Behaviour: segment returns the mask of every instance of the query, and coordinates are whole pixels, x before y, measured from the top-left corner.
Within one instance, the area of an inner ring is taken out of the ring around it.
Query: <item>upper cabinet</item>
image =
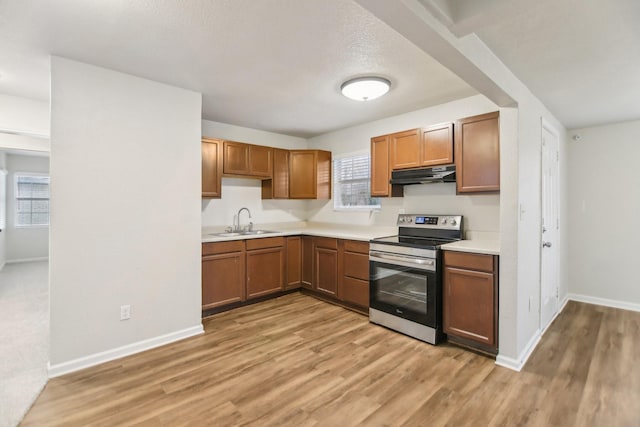
[[[262,181],[262,199],[289,199],[289,151],[282,149],[273,149],[273,170],[272,179],[267,179]]]
[[[267,177],[271,177],[273,173],[273,148],[271,147],[254,145],[249,145],[249,175]]]
[[[389,196],[391,186],[389,182],[390,178],[389,155],[389,138],[388,134],[383,136],[377,137],[371,139],[371,195],[375,197],[384,197]]]
[[[458,121],[456,125],[455,143],[456,183],[458,193],[493,192],[500,192],[500,161],[499,138],[499,112],[494,112],[477,116],[465,118]]]
[[[203,138],[201,143],[202,165],[202,198],[221,198],[222,157],[221,153],[222,147],[222,141],[217,139],[207,138]]]
[[[223,172],[225,175],[250,176],[270,178],[273,170],[273,148],[230,141],[223,141]]]
[[[294,199],[331,199],[331,153],[327,151],[317,150],[291,150],[289,153],[289,198]]]
[[[391,168],[389,156],[389,147],[390,135],[384,135],[371,139],[371,195],[375,197],[403,197],[403,186],[395,185],[390,185],[391,172]]]
[[[411,130],[395,133],[388,136],[389,140],[390,166],[392,170],[414,168],[421,166],[421,161],[420,156],[415,154],[420,153],[421,147],[420,128]]]
[[[446,165],[454,163],[454,142],[453,123],[449,122],[431,126],[422,129],[422,134],[420,154],[420,166],[429,166]]]

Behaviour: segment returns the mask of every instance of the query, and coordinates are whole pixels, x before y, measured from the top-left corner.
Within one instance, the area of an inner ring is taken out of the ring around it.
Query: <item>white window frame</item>
[[[13,200],[14,205],[13,220],[13,226],[16,228],[26,228],[30,229],[43,228],[48,228],[50,225],[50,206],[51,208],[50,199],[50,179],[49,182],[49,198],[47,199],[49,202],[49,208],[47,224],[18,224],[18,177],[45,177],[50,178],[50,175],[46,173],[32,172],[21,172],[17,171],[13,173],[13,185],[14,189]]]
[[[336,171],[335,170],[335,164],[332,164],[333,183],[332,184],[333,210],[336,211],[347,212],[370,211],[380,210],[381,208],[380,198],[371,197],[378,200],[378,205],[373,205],[347,206],[338,205],[338,203],[341,199],[337,193],[339,189],[338,181],[335,178]],[[369,151],[359,151],[357,152],[347,153],[335,156],[333,156],[332,163],[344,159],[363,156],[367,156],[369,160],[369,188],[370,190],[371,167],[371,156]]]

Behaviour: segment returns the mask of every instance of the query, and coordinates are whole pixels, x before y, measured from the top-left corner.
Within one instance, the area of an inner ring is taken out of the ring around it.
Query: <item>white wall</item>
[[[234,215],[242,207],[250,208],[253,224],[292,222],[306,220],[307,216],[308,202],[301,200],[261,200],[261,181],[252,179],[222,178],[222,199],[203,199],[201,203],[202,223],[203,227],[216,226],[232,226]],[[307,149],[307,143],[305,139],[217,122],[202,120],[202,135],[217,138],[287,149]],[[241,220],[244,225],[247,221],[246,213],[243,213]]]
[[[472,35],[457,39],[451,38],[453,45],[473,62],[517,102],[517,114],[511,113],[517,121],[517,127],[513,130],[511,156],[506,158],[501,147],[501,182],[508,185],[501,187],[501,249],[500,272],[500,354],[498,360],[507,366],[518,367],[525,361],[536,342],[540,332],[540,273],[541,187],[540,180],[542,119],[546,120],[558,133],[560,148],[560,195],[561,201],[566,199],[567,178],[566,129],[511,71],[498,59],[478,37]],[[561,220],[560,244],[560,296],[562,300],[566,295],[568,277],[567,262],[567,223],[563,221],[567,213],[567,202],[561,202],[559,216]],[[507,111],[501,110],[501,122]]]
[[[0,94],[0,132],[5,131],[21,134],[45,137],[49,137],[50,127],[49,103],[45,101],[28,99],[28,98]]]
[[[616,124],[572,130],[569,135],[580,135],[580,140],[569,142],[569,206],[570,228],[569,259],[570,293],[579,299],[603,299],[610,304],[640,310],[640,287],[638,283],[638,254],[637,243],[640,239],[640,229],[637,224],[640,217],[640,193],[638,189],[640,174],[637,163],[640,156],[640,120]]]
[[[405,209],[405,212],[442,214],[453,213],[465,215],[465,230],[499,232],[500,203],[499,195],[456,196],[456,187],[454,183],[438,183],[436,184],[405,186],[404,198],[381,198],[382,209],[378,212],[361,211],[357,212],[333,211],[333,202],[325,203],[313,202],[310,217],[313,221],[367,225],[375,225],[394,226],[399,209]],[[334,156],[370,151],[370,141],[372,137],[409,129],[431,125],[498,110],[497,106],[482,95],[478,95],[464,99],[340,130],[308,139],[309,147],[332,151]]]
[[[7,215],[6,198],[6,175],[7,171],[6,160],[6,153],[0,150],[0,215]],[[1,271],[6,262],[6,219],[5,224],[0,226],[2,230],[0,233],[0,269]]]
[[[54,375],[201,332],[200,185],[201,94],[54,56],[51,60],[51,201],[50,291],[51,331],[50,375]],[[131,304],[131,320],[120,321],[120,305]]]
[[[15,227],[15,174],[18,172],[29,172],[34,173],[49,174],[49,158],[40,156],[9,154],[7,156],[7,167],[8,171],[7,182],[7,218],[6,241],[6,261],[17,261],[46,258],[48,257],[49,232],[49,227]]]

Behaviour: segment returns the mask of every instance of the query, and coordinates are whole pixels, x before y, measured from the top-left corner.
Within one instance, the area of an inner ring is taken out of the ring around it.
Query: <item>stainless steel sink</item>
[[[256,235],[269,234],[278,233],[277,231],[263,230],[251,230],[253,231],[231,232],[209,233],[210,236],[223,237],[231,237],[249,235]]]
[[[277,233],[277,231],[263,230],[254,230],[250,231],[245,231],[240,234],[247,235],[257,235],[266,234]]]

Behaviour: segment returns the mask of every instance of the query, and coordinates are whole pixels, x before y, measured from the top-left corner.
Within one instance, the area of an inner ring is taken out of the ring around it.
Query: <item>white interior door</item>
[[[558,240],[560,223],[558,214],[559,198],[559,149],[558,136],[543,123],[542,130],[542,153],[541,194],[542,200],[541,261],[540,329],[544,331],[558,311],[559,259]]]

